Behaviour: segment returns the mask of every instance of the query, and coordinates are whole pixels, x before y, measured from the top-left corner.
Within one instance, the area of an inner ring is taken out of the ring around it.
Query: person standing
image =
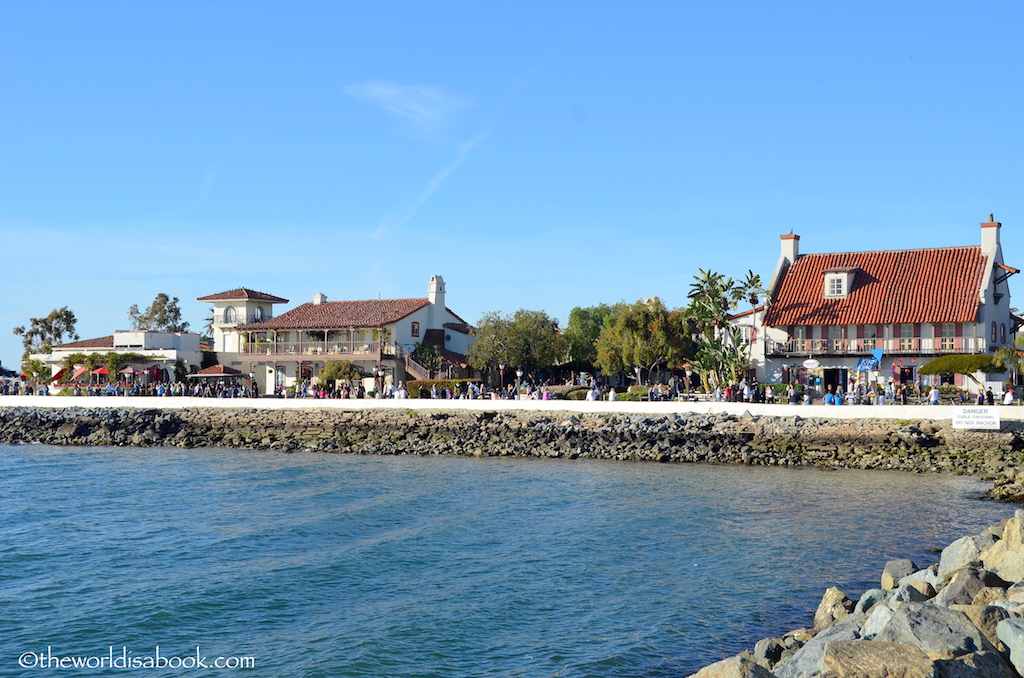
[[[939,398],[940,394],[937,386],[933,385],[929,392],[928,398],[930,405],[939,405]]]
[[[1003,402],[1004,405],[1012,405],[1014,401],[1014,391],[1012,387],[1008,387],[1004,393]]]

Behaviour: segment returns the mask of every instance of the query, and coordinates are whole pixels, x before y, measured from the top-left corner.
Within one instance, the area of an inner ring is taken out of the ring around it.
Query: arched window
[[[253,320],[256,322],[260,322],[263,320],[264,314],[262,307],[255,307],[253,314]]]
[[[224,321],[227,323],[236,322],[237,318],[237,314],[236,310],[233,306],[229,306],[225,311],[224,316]]]
[[[417,339],[420,335],[420,322],[411,322],[411,336]]]

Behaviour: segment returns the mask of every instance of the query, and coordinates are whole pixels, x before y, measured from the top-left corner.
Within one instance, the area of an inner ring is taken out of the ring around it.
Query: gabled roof
[[[239,300],[266,301],[272,303],[288,303],[288,300],[272,295],[244,288],[238,288],[233,290],[223,292],[198,298],[197,300],[206,302],[228,300]]]
[[[428,298],[323,302],[322,304],[306,303],[266,321],[237,326],[238,331],[285,329],[377,328],[396,322],[428,304]]]
[[[114,348],[114,336],[111,335],[103,337],[90,339],[54,345],[52,348],[56,349],[59,348],[63,349],[70,348]]]
[[[986,261],[979,246],[801,255],[783,271],[771,305],[766,312],[764,324],[769,326],[965,322],[976,322]],[[824,298],[824,272],[855,267],[851,289],[845,298]]]

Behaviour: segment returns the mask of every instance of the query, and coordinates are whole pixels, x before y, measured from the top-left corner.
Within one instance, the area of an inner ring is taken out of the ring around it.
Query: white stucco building
[[[214,304],[214,346],[220,361],[252,375],[263,393],[317,376],[329,361],[349,360],[369,375],[384,371],[386,381],[394,382],[445,376],[466,376],[468,368],[464,354],[474,341],[467,323],[446,306],[446,291],[443,277],[434,275],[429,282],[427,296],[422,298],[344,301],[331,301],[318,292],[310,301],[276,316],[272,307],[288,300],[244,288],[198,298]],[[438,375],[417,360],[416,350],[426,346],[435,347],[444,366]]]
[[[759,381],[846,386],[851,378],[908,383],[916,381],[918,368],[941,354],[991,354],[999,347],[1013,343],[1018,321],[1012,314],[1008,278],[1020,271],[1005,264],[1000,242],[1001,223],[990,220],[980,224],[980,245],[957,247],[808,254],[799,252],[800,236],[792,233],[781,235],[781,253],[769,286],[771,305],[735,315],[732,322],[743,328],[750,341],[752,363]],[[957,375],[957,386],[971,387]]]

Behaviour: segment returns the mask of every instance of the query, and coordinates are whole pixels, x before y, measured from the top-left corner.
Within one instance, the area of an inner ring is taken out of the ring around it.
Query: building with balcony
[[[1008,278],[1020,271],[1005,264],[1000,243],[1001,224],[991,219],[981,225],[981,245],[958,247],[813,254],[799,254],[800,236],[792,233],[781,235],[782,251],[768,289],[772,304],[734,316],[733,323],[743,328],[750,341],[752,366],[759,381],[794,382],[820,387],[829,385],[846,387],[851,380],[912,383],[918,380],[917,369],[938,355],[956,353],[990,354],[1003,345],[1013,343],[1019,320],[1011,314]],[[956,385],[970,387],[970,379],[965,384],[958,375]]]
[[[466,376],[468,368],[465,353],[473,342],[469,325],[445,305],[445,284],[442,276],[432,276],[426,298],[344,301],[329,301],[324,294],[316,294],[312,301],[275,316],[272,306],[288,300],[243,288],[199,298],[214,304],[214,344],[221,362],[251,373],[263,393],[317,377],[328,361],[349,360],[369,375],[385,372],[385,382],[395,383],[412,379]],[[437,363],[428,367],[416,351],[422,346],[431,347],[430,352],[436,355]]]

